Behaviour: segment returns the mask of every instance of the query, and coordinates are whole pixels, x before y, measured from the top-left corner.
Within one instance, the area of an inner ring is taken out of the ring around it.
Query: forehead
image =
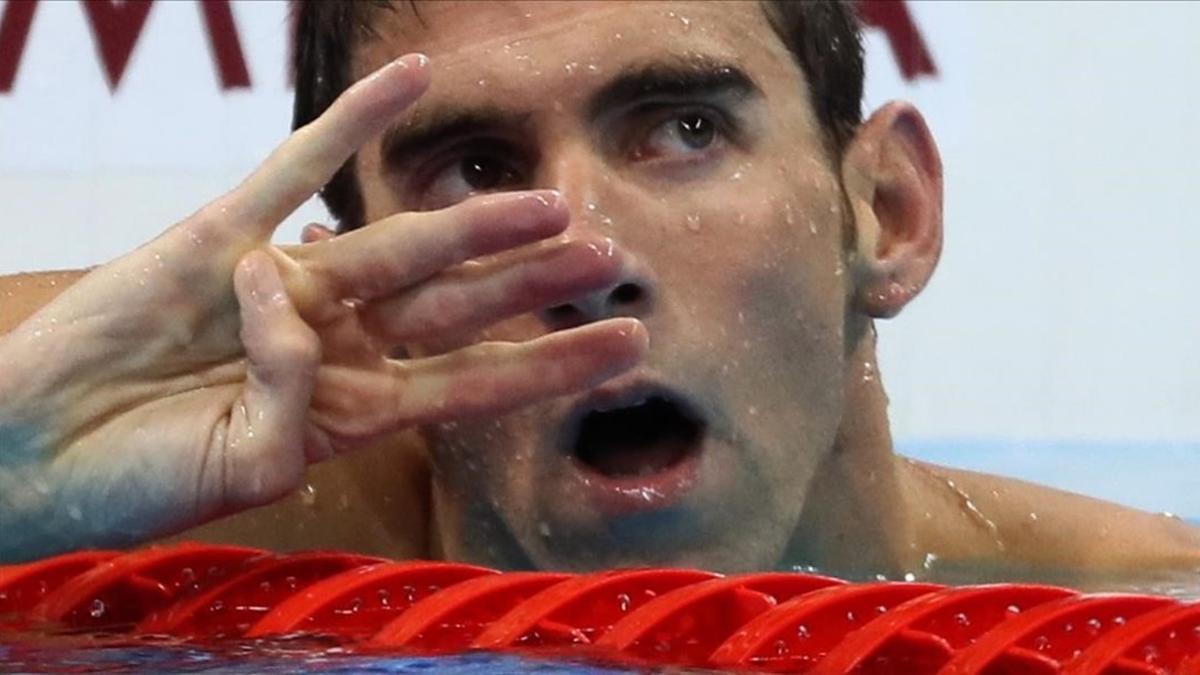
[[[423,2],[394,4],[392,11],[377,11],[370,20],[375,36],[364,41],[353,56],[355,80],[402,54],[419,51],[433,58],[435,70],[434,84],[426,99],[437,98],[440,91],[452,90],[459,104],[474,96],[493,101],[504,96],[537,92],[547,100],[562,100],[588,89],[587,78],[599,82],[628,67],[667,60],[688,61],[701,57],[739,67],[757,79],[772,75],[788,77],[793,85],[803,81],[797,66],[770,26],[758,2],[589,2],[574,0],[563,2]]]

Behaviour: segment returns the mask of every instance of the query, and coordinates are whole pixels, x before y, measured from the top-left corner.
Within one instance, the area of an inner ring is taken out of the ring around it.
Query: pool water
[[[434,673],[451,675],[530,674],[595,675],[645,673],[712,673],[706,670],[670,668],[634,668],[569,659],[545,659],[490,652],[476,652],[447,656],[360,655],[338,647],[315,650],[309,645],[290,644],[286,641],[247,641],[225,645],[219,648],[156,644],[99,647],[88,643],[88,639],[9,641],[0,634],[0,672],[59,672],[284,673]]]

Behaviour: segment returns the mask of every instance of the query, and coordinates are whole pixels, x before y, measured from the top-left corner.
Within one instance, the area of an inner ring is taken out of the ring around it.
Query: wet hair
[[[860,28],[853,7],[848,0],[759,0],[771,27],[791,52],[805,75],[814,111],[822,127],[831,156],[838,157],[861,122],[864,69]],[[295,78],[293,129],[298,129],[319,117],[352,82],[352,61],[356,47],[375,35],[372,26],[376,12],[394,10],[395,4],[386,0],[293,0],[295,43],[292,62]],[[363,225],[363,205],[352,162],[347,162],[321,190],[322,199],[343,230]],[[422,21],[415,0],[409,0],[407,5],[417,21]]]

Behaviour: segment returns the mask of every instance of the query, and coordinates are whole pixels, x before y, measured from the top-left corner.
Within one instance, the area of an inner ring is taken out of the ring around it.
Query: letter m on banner
[[[116,91],[124,74],[130,58],[144,28],[154,0],[79,0],[92,34],[100,63],[111,91]],[[250,87],[250,80],[229,0],[200,0],[197,4],[200,9],[221,89]],[[0,93],[10,93],[15,82],[39,0],[8,0],[0,17]]]

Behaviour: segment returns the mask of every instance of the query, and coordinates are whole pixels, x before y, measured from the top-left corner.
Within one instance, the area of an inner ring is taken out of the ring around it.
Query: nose
[[[627,226],[637,227],[637,223],[624,221],[637,219],[636,209],[630,209],[630,203],[614,194],[614,186],[601,166],[593,165],[594,159],[581,152],[569,153],[553,165],[547,167],[541,182],[560,191],[566,200],[571,213],[571,222],[563,236],[568,239],[606,240],[622,261],[620,272],[612,283],[580,295],[568,302],[546,308],[537,313],[539,317],[550,330],[560,330],[610,318],[623,317],[644,318],[652,310],[657,299],[657,283],[649,266],[623,241],[622,232]]]
[[[618,280],[609,285],[578,296],[569,302],[549,307],[538,312],[539,318],[552,330],[560,330],[614,317],[631,317],[644,318],[652,307],[655,299],[654,284],[648,275],[639,269],[638,262],[626,253]]]

